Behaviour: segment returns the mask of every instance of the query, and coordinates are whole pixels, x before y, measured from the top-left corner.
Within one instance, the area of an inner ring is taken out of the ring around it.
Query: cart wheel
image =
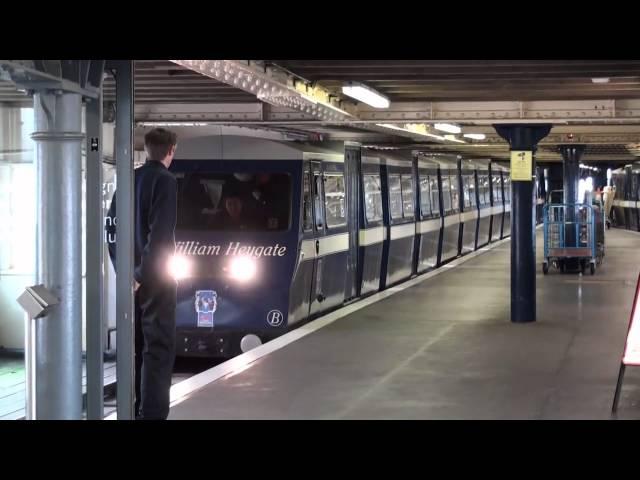
[[[593,275],[595,274],[595,265],[594,263],[590,263],[590,274]]]
[[[580,266],[580,270],[583,275],[584,275],[586,268],[585,261],[583,260],[581,260]]]
[[[543,273],[544,275],[548,274],[548,269],[549,271],[548,265],[545,261],[542,266]]]

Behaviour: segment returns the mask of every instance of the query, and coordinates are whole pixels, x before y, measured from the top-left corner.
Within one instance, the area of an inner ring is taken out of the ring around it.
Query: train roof
[[[408,150],[395,150],[391,152],[387,150],[379,150],[364,147],[362,151],[362,161],[365,163],[372,163],[388,165],[405,166],[410,166],[414,156],[412,152]]]
[[[449,169],[456,169],[458,165],[458,161],[462,156],[454,154],[438,153],[423,153],[422,151],[419,155],[419,161],[426,162],[434,162],[442,168]]]
[[[493,171],[498,171],[509,172],[510,170],[509,166],[506,165],[502,163],[500,163],[496,161],[491,161],[491,167]]]
[[[490,161],[489,159],[470,159],[462,158],[462,169],[469,169],[488,170]]]
[[[314,158],[337,162],[344,162],[344,143],[339,150],[337,143],[331,146],[335,148],[327,148],[309,143],[300,143],[271,140],[253,137],[230,135],[212,135],[210,136],[192,137],[179,142],[175,157],[176,161],[185,160],[301,160]]]

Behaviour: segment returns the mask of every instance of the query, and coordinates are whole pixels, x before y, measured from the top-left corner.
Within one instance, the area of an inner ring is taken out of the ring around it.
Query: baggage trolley
[[[603,209],[595,205],[582,204],[546,204],[543,212],[544,232],[544,249],[543,274],[548,274],[550,264],[564,272],[570,259],[576,259],[579,263],[581,272],[584,273],[588,267],[592,276],[595,272],[596,266],[601,264],[604,256],[604,232],[605,226]]]

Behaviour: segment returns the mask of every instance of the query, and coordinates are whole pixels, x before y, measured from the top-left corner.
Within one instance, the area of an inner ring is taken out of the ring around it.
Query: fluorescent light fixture
[[[435,129],[449,133],[453,134],[457,134],[461,133],[461,128],[455,125],[450,124],[446,123],[436,123],[434,126]]]
[[[486,135],[482,133],[466,133],[462,135],[464,136],[463,137],[472,139],[477,140],[484,140],[486,137]]]
[[[459,143],[467,143],[463,141],[458,139],[451,135],[442,136],[434,134],[428,132],[425,124],[405,124],[400,126],[393,124],[376,124],[377,126],[390,129],[401,131],[407,133],[424,136],[441,140],[454,142]]]
[[[602,77],[598,78],[593,78],[591,79],[594,84],[604,84],[609,83],[609,78],[605,77]]]
[[[355,82],[350,82],[342,86],[342,93],[375,108],[387,108],[391,105],[389,99],[385,96],[365,85]]]
[[[412,129],[404,128],[394,124],[376,124],[377,126],[390,129],[401,131],[406,133],[410,133],[429,137],[434,138],[441,140],[446,140],[444,137],[426,132],[427,131],[420,131],[417,129]]]

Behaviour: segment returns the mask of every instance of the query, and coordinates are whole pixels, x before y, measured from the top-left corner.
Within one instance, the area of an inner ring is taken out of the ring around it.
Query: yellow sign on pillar
[[[532,181],[532,151],[511,151],[511,181]]]

